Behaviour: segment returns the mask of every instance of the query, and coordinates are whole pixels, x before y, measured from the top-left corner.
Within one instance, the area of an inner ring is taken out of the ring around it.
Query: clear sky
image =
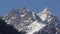
[[[33,11],[37,13],[42,11],[45,7],[49,7],[50,10],[55,13],[60,15],[60,0],[0,0],[0,16],[2,16],[6,14],[13,9],[18,8],[20,8],[24,6],[28,9]]]

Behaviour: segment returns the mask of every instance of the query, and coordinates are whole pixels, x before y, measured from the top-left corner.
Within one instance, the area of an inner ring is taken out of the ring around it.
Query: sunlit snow
[[[47,25],[45,24],[43,24],[36,21],[35,21],[28,26],[30,29],[29,31],[28,29],[26,34],[33,34],[33,33],[38,31]]]

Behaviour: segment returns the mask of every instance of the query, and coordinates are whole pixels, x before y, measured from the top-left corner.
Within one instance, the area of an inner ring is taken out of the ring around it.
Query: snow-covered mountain
[[[60,29],[60,20],[59,20],[59,17],[51,12],[48,8],[46,8],[43,11],[37,14],[37,13],[35,13],[31,11],[26,9],[25,7],[19,9],[14,9],[11,12],[9,12],[10,13],[3,18],[3,20],[5,20],[6,24],[11,25],[16,29],[18,30],[19,33],[20,31],[25,31],[26,32],[26,34],[43,34],[44,32],[49,34],[50,33],[50,34],[55,34],[59,32]],[[56,30],[57,32],[54,32]],[[42,33],[42,31],[45,31]],[[52,28],[53,30],[51,30]],[[54,29],[56,29],[54,30]],[[59,30],[58,29],[59,29]],[[51,31],[50,30],[51,30]]]

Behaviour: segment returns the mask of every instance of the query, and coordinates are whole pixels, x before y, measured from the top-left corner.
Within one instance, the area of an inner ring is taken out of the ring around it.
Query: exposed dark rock
[[[23,32],[18,32],[15,28],[14,30],[13,26],[7,25],[4,20],[0,19],[0,34],[26,34]]]

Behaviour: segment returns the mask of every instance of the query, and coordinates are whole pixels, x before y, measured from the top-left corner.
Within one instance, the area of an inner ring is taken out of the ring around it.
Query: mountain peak
[[[42,12],[42,13],[47,14],[51,14],[51,12],[47,6]]]
[[[41,13],[38,13],[39,17],[44,21],[48,18],[47,17],[51,16],[52,13],[48,8],[47,6]]]

